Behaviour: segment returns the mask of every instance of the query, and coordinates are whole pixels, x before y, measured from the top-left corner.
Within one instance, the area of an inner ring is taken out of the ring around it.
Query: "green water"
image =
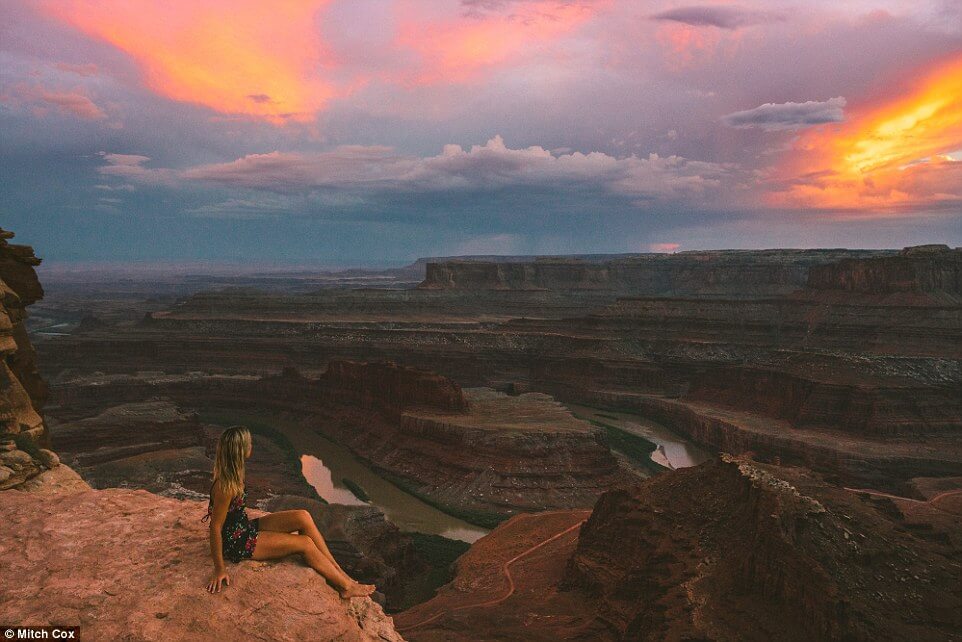
[[[626,432],[643,437],[657,445],[651,456],[652,461],[664,467],[674,469],[695,466],[711,458],[711,452],[674,433],[663,425],[635,414],[595,408],[576,404],[566,404],[571,411],[581,417],[612,425]]]

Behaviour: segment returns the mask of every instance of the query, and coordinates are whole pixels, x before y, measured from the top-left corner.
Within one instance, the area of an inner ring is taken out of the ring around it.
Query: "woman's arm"
[[[222,547],[222,528],[227,516],[230,502],[220,489],[219,485],[215,483],[212,490],[213,496],[213,507],[209,523],[210,535],[210,547],[214,568],[212,578],[207,587],[208,592],[219,592],[222,584],[229,586],[230,580],[224,563]]]

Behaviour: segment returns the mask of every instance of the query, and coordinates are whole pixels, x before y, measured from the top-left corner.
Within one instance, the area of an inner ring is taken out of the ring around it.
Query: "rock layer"
[[[364,408],[376,408],[392,414],[399,414],[410,407],[425,407],[453,413],[460,413],[468,411],[468,403],[460,387],[451,380],[433,373],[400,366],[392,362],[378,363],[363,363],[338,360],[330,362],[320,381],[326,397],[334,403],[360,406]]]
[[[809,273],[808,287],[815,289],[839,290],[869,294],[890,294],[902,292],[925,293],[939,292],[957,296],[962,295],[962,248],[951,249],[944,245],[931,245],[904,249],[897,257],[875,258],[849,258],[830,265],[814,266]]]
[[[491,290],[597,290],[618,292],[622,294],[699,295],[752,297],[788,293],[805,284],[810,267],[822,265],[850,257],[883,256],[890,252],[838,250],[727,250],[638,255],[593,261],[563,257],[546,257],[535,260],[507,262],[452,260],[427,263],[425,280],[418,287],[426,289]]]

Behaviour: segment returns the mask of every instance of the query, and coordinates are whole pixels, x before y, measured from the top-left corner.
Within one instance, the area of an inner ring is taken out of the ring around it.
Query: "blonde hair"
[[[245,460],[252,443],[250,431],[244,426],[232,426],[223,431],[218,441],[216,452],[213,475],[213,481],[221,490],[224,494],[231,498],[242,495],[244,487]]]

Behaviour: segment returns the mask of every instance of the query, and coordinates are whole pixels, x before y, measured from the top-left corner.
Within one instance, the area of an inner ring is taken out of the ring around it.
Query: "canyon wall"
[[[366,363],[336,360],[330,362],[319,381],[326,397],[332,402],[348,405],[353,404],[363,408],[376,408],[399,416],[403,410],[413,407],[423,407],[456,413],[467,412],[468,402],[459,386],[451,380],[433,373],[400,366],[392,362],[378,363]]]
[[[810,289],[834,290],[870,294],[890,294],[900,292],[940,292],[958,296],[962,294],[962,248],[951,249],[943,244],[905,248],[897,257],[873,258],[849,258],[830,265],[812,266],[807,283]]]
[[[494,290],[607,290],[625,294],[762,296],[790,292],[805,284],[810,267],[834,262],[844,257],[877,256],[887,252],[839,250],[728,250],[685,252],[674,254],[651,254],[592,261],[561,257],[515,262],[451,261],[427,262],[425,279],[419,287],[426,289]]]

